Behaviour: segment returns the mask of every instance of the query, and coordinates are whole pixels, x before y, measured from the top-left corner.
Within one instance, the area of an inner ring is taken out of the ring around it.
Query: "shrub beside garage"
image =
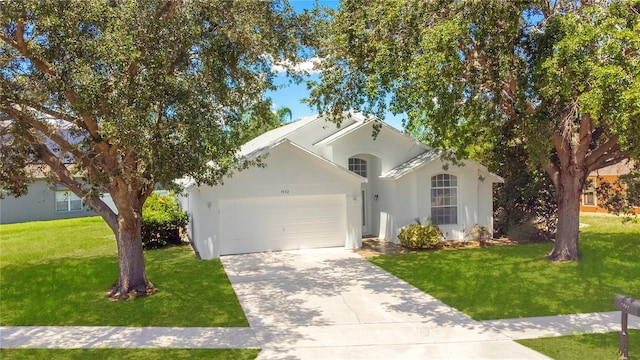
[[[170,245],[181,245],[186,244],[182,237],[183,230],[188,223],[188,214],[180,208],[176,196],[172,194],[162,195],[154,193],[147,199],[143,207],[142,232],[143,249],[152,249],[164,247]]]

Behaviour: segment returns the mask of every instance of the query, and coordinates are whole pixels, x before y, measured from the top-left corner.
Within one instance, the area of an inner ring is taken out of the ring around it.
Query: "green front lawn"
[[[385,255],[369,259],[375,264],[478,320],[525,317],[563,314],[614,311],[613,300],[618,293],[640,298],[640,224],[622,224],[619,218],[597,215],[585,215],[581,221],[590,225],[581,229],[580,247],[583,255],[582,261],[571,263],[551,263],[544,256],[553,247],[550,243],[468,249],[429,251],[417,253]]]
[[[547,338],[524,340],[518,340],[519,343],[548,356],[555,359],[570,360],[581,360],[585,359],[602,360],[618,360],[618,346],[619,332],[614,333],[577,335]],[[629,360],[640,359],[640,330],[629,330]]]
[[[0,358],[16,360],[23,359],[41,359],[45,360],[52,359],[60,360],[87,359],[97,360],[98,359],[143,359],[147,360],[162,359],[203,359],[226,360],[251,360],[256,358],[259,352],[257,349],[244,349],[240,350],[236,349],[0,349]]]
[[[145,256],[148,276],[158,289],[157,293],[149,297],[126,301],[112,302],[107,300],[106,291],[116,282],[118,271],[116,246],[113,234],[100,217],[4,225],[0,225],[0,326],[48,325],[143,326],[207,327],[242,327],[249,326],[219,260],[207,261],[198,260],[188,246],[146,251]]]

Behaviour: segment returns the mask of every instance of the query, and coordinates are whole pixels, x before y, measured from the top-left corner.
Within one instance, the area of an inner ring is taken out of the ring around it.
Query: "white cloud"
[[[274,72],[278,73],[282,73],[286,72],[287,68],[291,68],[294,72],[299,73],[306,73],[310,74],[315,73],[320,73],[319,66],[322,60],[319,58],[315,57],[310,59],[294,65],[289,61],[278,62],[273,64],[271,68]]]

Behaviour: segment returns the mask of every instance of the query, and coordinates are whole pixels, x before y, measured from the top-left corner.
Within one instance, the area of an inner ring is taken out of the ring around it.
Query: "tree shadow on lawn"
[[[183,250],[162,249],[145,253],[148,277],[160,289],[157,293],[149,297],[116,302],[108,302],[107,291],[117,279],[118,267],[116,256],[99,256],[88,258],[61,258],[46,260],[33,264],[13,264],[1,268],[2,301],[0,305],[1,320],[0,325],[9,326],[50,325],[143,326],[248,326],[219,261],[206,262],[198,261],[190,252]],[[196,307],[199,311],[191,311],[192,307]]]
[[[375,263],[443,301],[478,319],[507,318],[607,311],[613,311],[612,301],[616,294],[640,289],[640,281],[637,277],[640,267],[638,260],[640,256],[639,248],[628,241],[629,234],[600,234],[586,238],[583,245],[584,259],[576,263],[551,263],[543,256],[552,244],[536,244],[431,252],[397,255],[370,259]]]

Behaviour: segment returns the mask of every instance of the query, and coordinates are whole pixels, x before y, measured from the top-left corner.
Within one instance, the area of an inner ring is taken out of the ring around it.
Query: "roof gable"
[[[261,148],[267,147],[283,139],[288,138],[290,139],[307,128],[319,122],[323,123],[322,129],[329,131],[333,130],[329,136],[334,133],[340,131],[345,128],[343,127],[338,128],[336,125],[334,130],[324,125],[327,121],[326,118],[318,115],[313,115],[285,125],[267,132],[257,137],[246,143],[241,147],[239,155],[241,156],[245,156]],[[358,120],[357,118],[346,116],[341,125],[348,127]],[[304,144],[297,144],[300,146],[305,147]]]
[[[418,141],[412,137],[398,130],[386,123],[375,118],[366,118],[360,114],[356,114],[354,117],[356,121],[350,125],[345,127],[328,137],[314,144],[314,146],[328,146],[340,141],[342,139],[353,133],[364,131],[370,131],[373,136],[373,125],[380,125],[379,133],[389,134],[398,141],[409,143],[413,146],[417,146],[425,150],[431,149],[428,146]]]
[[[359,182],[367,182],[367,179],[333,162],[327,160],[285,138],[268,146],[264,147],[246,155],[246,159],[252,159],[276,150],[291,151],[296,151],[300,152],[306,156],[311,158],[311,160],[317,162],[322,165],[330,168]]]

